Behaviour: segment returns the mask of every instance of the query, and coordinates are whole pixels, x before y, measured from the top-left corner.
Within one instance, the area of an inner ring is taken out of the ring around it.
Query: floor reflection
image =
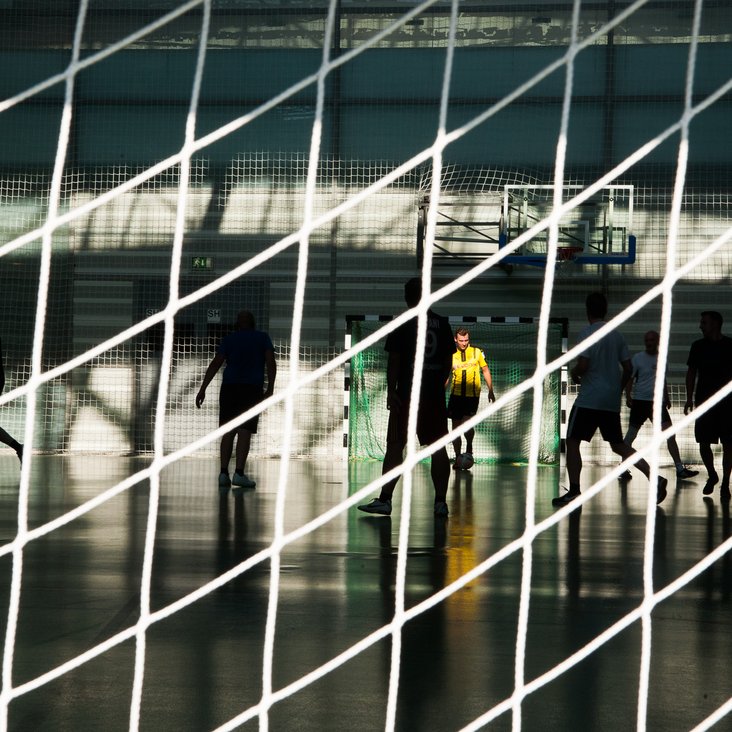
[[[271,561],[263,559],[191,605],[149,628],[140,729],[213,730],[261,700],[265,626],[273,601],[277,610],[272,682],[275,691],[297,681],[392,621],[397,603],[399,534],[402,526],[402,484],[391,517],[376,517],[349,510],[283,548],[274,598]],[[389,634],[333,671],[270,708],[271,729],[370,731],[384,727],[392,689],[398,730],[459,729],[511,697],[514,687],[519,605],[526,562],[518,550],[402,626],[397,666]],[[623,486],[611,484],[581,508],[535,538],[532,547],[526,654],[519,671],[527,682],[542,675],[622,619],[643,601],[646,545],[653,544],[652,570],[655,587],[665,587],[730,538],[730,506],[716,497],[701,499],[701,484],[687,483],[655,511],[652,542],[647,541],[647,487],[640,479]],[[26,683],[133,625],[140,616],[140,596],[151,484],[145,479],[25,548],[12,677],[16,685]],[[253,465],[257,490],[219,496],[215,460],[187,459],[162,470],[150,593],[152,611],[163,609],[268,549],[276,533],[279,461]],[[451,475],[449,519],[434,519],[428,465],[415,468],[404,581],[404,607],[415,608],[524,535],[527,467],[478,465],[470,472]],[[688,730],[729,699],[727,671],[732,652],[731,560],[729,552],[653,611],[647,728]],[[520,710],[524,729],[628,729],[637,725],[637,697],[643,636],[636,622],[583,661],[526,698]],[[127,641],[10,703],[9,730],[127,729],[135,658],[135,641]],[[150,463],[146,459],[33,456],[27,509],[29,526],[37,528],[94,498]],[[380,475],[379,463],[340,464],[293,460],[290,466],[283,519],[285,533],[301,528]],[[16,537],[18,521],[18,465],[0,455],[0,533],[5,547]],[[555,467],[538,470],[536,522],[554,515],[551,502],[564,475]],[[14,557],[7,550],[1,558],[2,632],[6,633]],[[511,729],[516,721],[509,710],[492,721],[490,729]],[[582,479],[601,479],[603,468],[586,466]],[[398,685],[389,686],[391,669],[398,668]],[[259,729],[257,715],[240,728]]]

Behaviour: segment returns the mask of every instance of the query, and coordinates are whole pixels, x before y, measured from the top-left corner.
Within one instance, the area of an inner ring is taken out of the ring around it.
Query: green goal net
[[[386,355],[383,339],[358,353],[351,359],[346,380],[347,396],[347,433],[348,455],[351,460],[383,459],[388,415],[386,407]],[[532,376],[536,367],[538,324],[533,318],[480,318],[473,320],[450,318],[453,328],[463,325],[470,330],[471,344],[483,350],[493,378],[494,390],[497,398]],[[532,390],[528,389],[517,395],[495,413],[477,424],[473,448],[476,462],[527,462],[529,458],[532,411]],[[561,370],[555,370],[545,379],[539,462],[552,465],[559,461],[563,436],[564,410],[562,395],[567,390]],[[347,319],[347,332],[352,347],[384,325],[384,317],[352,316]],[[547,362],[558,358],[566,348],[566,320],[550,322],[547,343]],[[486,388],[481,391],[480,410],[489,405]]]

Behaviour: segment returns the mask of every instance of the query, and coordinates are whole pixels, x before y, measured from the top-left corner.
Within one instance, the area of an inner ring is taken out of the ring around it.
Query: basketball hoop
[[[569,261],[574,259],[576,255],[583,251],[582,247],[557,247],[557,261],[560,263],[565,263]]]

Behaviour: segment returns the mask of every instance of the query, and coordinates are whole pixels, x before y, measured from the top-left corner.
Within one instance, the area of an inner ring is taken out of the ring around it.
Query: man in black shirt
[[[684,409],[685,414],[709,399],[732,380],[732,339],[721,334],[723,319],[720,313],[715,311],[705,311],[701,313],[700,326],[703,338],[692,343],[687,362],[686,389],[687,397]],[[728,396],[695,421],[695,437],[699,445],[701,458],[708,472],[708,479],[703,490],[704,495],[711,495],[719,477],[715,469],[711,445],[720,442],[723,450],[722,481],[720,488],[720,498],[730,500],[730,474],[732,470],[732,396]]]
[[[454,343],[448,319],[428,309],[426,335],[417,420],[417,435],[422,445],[431,444],[448,433],[445,383],[450,373]],[[387,432],[387,445],[382,470],[383,474],[401,464],[407,439],[410,397],[415,363],[418,320],[415,316],[387,336],[385,348],[388,354],[387,371],[387,406],[390,411]],[[450,472],[449,460],[446,448],[442,447],[431,455],[431,475],[435,490],[434,512],[436,516],[448,516],[446,496]],[[392,496],[397,482],[396,478],[384,485],[378,498],[357,508],[368,513],[390,515]],[[405,284],[405,300],[409,308],[415,307],[421,299],[421,279],[413,278]]]

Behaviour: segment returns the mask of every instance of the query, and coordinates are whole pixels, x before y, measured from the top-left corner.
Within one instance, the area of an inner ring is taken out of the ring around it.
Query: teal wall
[[[123,51],[77,74],[74,92],[74,112],[69,163],[83,167],[103,165],[149,165],[176,152],[182,144],[196,61],[195,51]],[[404,160],[432,143],[436,133],[445,49],[375,49],[359,55],[329,76],[324,125],[324,153],[355,160]],[[590,46],[577,56],[574,70],[568,165],[593,166],[618,161],[680,117],[685,89],[688,45],[619,45],[614,48],[614,98],[606,97],[607,46]],[[199,137],[240,116],[317,71],[322,57],[319,49],[234,50],[211,50],[207,55],[197,126]],[[566,74],[563,66],[523,94],[518,100],[450,146],[445,156],[452,162],[479,165],[543,166],[553,164]],[[459,48],[455,52],[448,130],[460,126],[561,57],[562,48]],[[46,168],[53,163],[66,85],[60,83],[0,114],[0,166]],[[314,116],[315,84],[201,152],[214,165],[225,165],[240,152],[260,150],[291,152],[308,150]],[[1,51],[0,97],[6,98],[62,71],[69,58],[67,51]],[[732,98],[729,93],[695,120],[691,129],[690,163],[723,165],[732,162],[732,148],[725,143],[732,114]],[[732,44],[700,44],[693,90],[698,100],[728,81],[732,60]],[[647,163],[672,164],[676,161],[677,135],[648,156]],[[606,116],[610,121],[611,136],[606,133]]]

